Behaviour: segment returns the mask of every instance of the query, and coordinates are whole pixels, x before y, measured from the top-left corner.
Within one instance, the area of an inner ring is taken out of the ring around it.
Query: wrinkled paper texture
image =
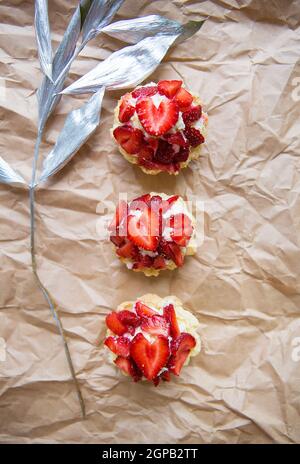
[[[208,137],[200,159],[175,178],[162,174],[156,177],[148,176],[128,163],[119,155],[109,134],[113,119],[113,110],[122,91],[108,91],[104,96],[100,126],[67,166],[37,191],[37,251],[40,276],[57,303],[87,407],[87,419],[83,422],[62,345],[49,309],[35,283],[30,269],[28,192],[0,184],[0,191],[0,409],[0,442],[69,443],[292,443],[300,441],[299,400],[300,372],[300,279],[299,206],[300,98],[300,11],[298,1],[223,0],[216,2],[177,1],[159,2],[126,0],[113,20],[119,21],[149,14],[160,14],[183,23],[210,17],[195,36],[171,49],[149,80],[184,78],[187,87],[202,98],[209,116]],[[179,378],[158,387],[142,383],[133,384],[109,363],[101,344],[105,335],[105,314],[121,302],[149,292],[165,295],[176,294],[200,321],[203,349]],[[127,270],[115,257],[109,241],[99,238],[98,226],[106,204],[117,201],[120,192],[127,192],[131,198],[149,191],[181,194],[204,202],[205,216],[204,240],[195,256],[187,258],[184,268],[150,279]],[[31,1],[2,0],[0,7],[0,46],[1,50],[0,111],[1,157],[17,172],[29,181],[37,127],[36,91],[41,81],[33,23],[34,7]],[[91,42],[73,64],[67,86],[125,44],[103,34]],[[63,96],[47,127],[41,148],[40,173],[44,158],[53,148],[68,112],[82,105],[86,97]],[[77,1],[53,0],[49,9],[54,51],[76,6]]]

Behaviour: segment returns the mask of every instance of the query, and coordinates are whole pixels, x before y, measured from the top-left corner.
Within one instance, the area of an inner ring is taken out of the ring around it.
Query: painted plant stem
[[[58,329],[60,335],[62,339],[67,360],[69,368],[74,384],[81,409],[82,417],[86,417],[85,405],[79,384],[77,379],[68,344],[64,329],[54,302],[53,299],[48,291],[42,283],[38,274],[37,268],[35,248],[35,196],[37,165],[39,153],[39,150],[42,138],[42,129],[39,131],[35,146],[34,156],[32,170],[32,177],[29,189],[30,203],[30,241],[31,261],[32,271],[36,280],[37,284],[41,291],[49,307]]]

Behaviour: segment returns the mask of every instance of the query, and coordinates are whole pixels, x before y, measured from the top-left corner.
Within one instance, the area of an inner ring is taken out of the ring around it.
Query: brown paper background
[[[200,160],[173,179],[166,175],[148,176],[125,161],[117,152],[109,135],[114,105],[122,92],[109,92],[105,96],[101,123],[97,131],[63,171],[37,193],[37,219],[38,263],[41,277],[57,302],[87,407],[87,420],[83,421],[56,326],[31,274],[29,248],[29,211],[27,194],[20,190],[0,185],[0,308],[0,336],[6,340],[6,362],[0,362],[0,442],[165,443],[291,443],[300,441],[300,363],[292,360],[293,339],[300,336],[299,231],[300,209],[300,168],[299,159],[300,105],[292,97],[296,77],[300,77],[300,9],[297,0],[158,1],[154,2],[127,0],[115,19],[158,13],[183,21],[210,16],[205,25],[194,37],[171,50],[151,79],[183,77],[187,86],[204,99],[210,120],[207,142]],[[187,259],[183,268],[155,279],[135,274],[125,269],[115,258],[109,243],[98,239],[96,231],[96,206],[102,200],[117,200],[119,192],[127,192],[132,197],[152,190],[185,195],[204,201],[207,222],[204,242],[196,256]],[[134,298],[148,292],[161,295],[176,294],[200,320],[204,349],[179,378],[158,388],[143,383],[133,384],[109,365],[97,340],[104,340],[106,306],[114,308],[122,301]],[[41,79],[33,27],[33,1],[2,0],[0,7],[1,76],[6,80],[5,97],[1,93],[0,124],[1,156],[29,180],[36,133],[37,106],[35,93]],[[92,41],[73,66],[69,82],[80,76],[124,43],[103,36]],[[67,112],[82,101],[77,97],[64,97],[48,126],[41,155],[48,153],[57,136]],[[54,47],[60,39],[76,1],[50,0],[50,9]]]

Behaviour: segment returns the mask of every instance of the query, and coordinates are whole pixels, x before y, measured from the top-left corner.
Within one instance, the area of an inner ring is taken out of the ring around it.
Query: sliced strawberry
[[[118,312],[112,312],[106,316],[106,324],[109,329],[114,333],[121,336],[122,335],[127,332],[127,328],[125,324],[121,322],[118,316]]]
[[[122,310],[117,313],[118,317],[122,324],[124,324],[127,328],[128,326],[135,327],[136,327],[140,325],[141,321],[139,317],[132,311],[126,310]]]
[[[159,335],[155,341],[151,343],[144,337],[142,333],[138,333],[134,338],[131,343],[130,352],[131,356],[137,365],[144,375],[148,380],[152,380],[157,376],[159,372],[166,364],[168,360],[170,354],[168,341],[166,337]]]
[[[131,258],[135,259],[136,258],[138,254],[138,250],[137,248],[132,242],[128,241],[126,243],[116,250],[117,255],[123,258]]]
[[[151,213],[152,215],[156,215],[159,225],[159,235],[163,234],[162,233],[162,221],[163,223],[162,212],[163,201],[160,195],[153,195],[151,198],[150,203]]]
[[[183,82],[180,80],[162,80],[158,82],[158,89],[159,93],[166,96],[171,99],[172,99],[180,88]]]
[[[140,301],[138,300],[135,304],[135,308],[137,315],[139,315],[141,317],[150,317],[156,314],[156,312],[146,305]]]
[[[133,268],[134,269],[139,269],[150,268],[153,266],[153,262],[154,258],[147,255],[142,255],[140,254],[138,258],[137,262],[134,263]]]
[[[119,109],[119,121],[123,123],[128,122],[131,118],[133,115],[135,111],[135,106],[133,106],[130,102],[131,97],[131,93],[127,93],[122,97],[121,102]]]
[[[133,213],[132,212],[137,210],[142,211],[150,205],[151,194],[145,194],[132,200],[129,207],[129,215]]]
[[[148,145],[152,148],[154,153],[155,153],[158,147],[158,145],[159,139],[150,137],[150,138],[147,139],[147,141]]]
[[[150,97],[146,97],[141,99],[137,101],[136,108],[137,113],[140,121],[145,130],[151,135],[158,136],[163,134],[169,131],[173,126],[177,122],[179,113],[177,105],[174,101],[166,100],[161,101],[157,109]]]
[[[116,236],[112,235],[110,237],[110,241],[117,247],[121,247],[124,243],[125,245],[125,241],[124,237]]]
[[[148,205],[149,200],[150,202],[151,196],[148,192],[148,194],[145,194],[138,197],[132,200],[134,202],[142,202],[147,204]]]
[[[166,268],[166,264],[165,259],[161,256],[157,256],[156,258],[155,256],[153,263],[153,267],[156,269],[164,269]]]
[[[158,89],[157,86],[145,86],[137,89],[132,92],[132,97],[135,98],[139,98],[151,96],[157,93]]]
[[[169,323],[163,316],[157,315],[153,315],[152,317],[148,317],[143,320],[141,326],[142,330],[152,335],[162,335],[166,337],[168,337],[169,333]]]
[[[168,143],[178,145],[182,147],[186,147],[189,145],[183,136],[183,135],[181,131],[177,131],[177,132],[169,134],[165,134],[165,136],[164,136],[168,142]]]
[[[182,117],[185,124],[187,126],[201,118],[202,113],[202,109],[201,105],[199,105],[197,106],[192,107],[187,111],[183,112]]]
[[[138,154],[139,164],[143,165],[146,164],[148,163],[146,162],[152,162],[154,155],[154,150],[149,146],[142,146],[142,147]]]
[[[169,383],[170,379],[170,373],[169,371],[165,371],[159,376],[161,377],[163,381],[168,381]]]
[[[137,246],[146,250],[153,251],[157,248],[158,240],[159,227],[159,223],[158,219],[156,215],[151,213],[151,208],[145,208],[140,217],[134,216],[129,215],[128,220],[128,236],[131,241]]]
[[[116,212],[114,217],[112,221],[108,227],[108,230],[112,232],[116,232],[120,224],[127,215],[128,208],[127,203],[126,201],[122,200],[120,200],[116,208]]]
[[[152,380],[152,381],[155,387],[157,387],[159,385],[160,381],[161,380],[159,376],[158,376],[156,377]]]
[[[173,99],[174,102],[176,102],[180,111],[185,111],[189,108],[193,101],[193,98],[191,94],[183,88],[180,88]]]
[[[134,362],[130,359],[119,356],[114,362],[121,370],[132,377],[135,382],[139,381],[142,377],[142,374],[137,367]]]
[[[171,242],[172,243],[168,243],[169,248],[171,256],[171,258],[178,267],[180,267],[182,266],[184,261],[184,257],[179,246],[175,243]]]
[[[160,239],[159,245],[158,248],[158,253],[163,256],[167,259],[172,259],[172,254],[169,245],[170,242],[168,242],[164,239]]]
[[[189,241],[192,235],[193,231],[193,227],[190,218],[186,215],[181,213],[170,217],[169,223],[171,228],[173,229],[170,235],[173,241],[179,245],[185,247]]]
[[[165,319],[169,322],[170,326],[170,335],[174,338],[175,338],[179,337],[180,333],[180,329],[178,323],[175,310],[173,304],[169,304],[163,308],[163,314]]]
[[[162,213],[165,213],[170,207],[171,209],[172,204],[178,200],[179,196],[180,195],[174,195],[168,198],[168,199],[163,201],[162,204]]]
[[[118,143],[127,153],[132,154],[137,154],[140,150],[142,146],[144,136],[142,131],[131,126],[127,125],[116,127],[113,132],[114,137]]]
[[[169,368],[171,372],[178,376],[180,372],[183,365],[191,351],[196,345],[196,340],[191,334],[187,333],[182,333],[179,337],[172,342],[171,349],[171,356],[169,362]]]
[[[188,160],[190,153],[190,152],[189,148],[181,147],[178,153],[175,154],[174,158],[174,162],[184,162]]]
[[[191,146],[194,147],[204,143],[205,140],[203,135],[201,134],[199,130],[193,127],[189,126],[184,130],[184,134],[188,140]]]
[[[174,158],[175,152],[172,145],[165,140],[161,139],[159,141],[157,150],[154,156],[154,161],[158,161],[160,163],[167,164],[172,163],[172,162]]]
[[[126,337],[116,337],[111,336],[107,337],[104,343],[112,352],[119,356],[125,357],[125,358],[129,356],[130,354],[130,340]]]

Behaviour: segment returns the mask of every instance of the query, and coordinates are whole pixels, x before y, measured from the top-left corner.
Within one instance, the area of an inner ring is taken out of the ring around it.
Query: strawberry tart
[[[180,170],[188,165],[190,161],[199,157],[201,147],[205,140],[205,135],[208,118],[202,107],[200,99],[185,89],[182,80],[162,80],[157,83],[150,83],[139,87],[121,97],[116,108],[112,134],[122,155],[130,162],[138,165],[146,174],[157,174],[161,172],[166,172],[170,174],[178,174]]]
[[[142,379],[153,382],[156,387],[161,380],[170,382],[171,374],[179,376],[184,365],[188,364],[191,358],[201,351],[201,341],[197,331],[199,327],[199,322],[190,312],[183,308],[180,300],[173,295],[162,299],[156,295],[148,294],[134,301],[124,302],[114,311],[107,315],[106,324],[108,329],[106,338],[104,343],[109,350],[110,358],[123,373],[130,376],[136,382]]]
[[[161,270],[172,270],[183,265],[185,256],[196,253],[195,238],[195,220],[183,199],[179,195],[168,196],[164,194],[149,193],[136,198],[128,203],[124,200],[120,200],[112,221],[108,228],[110,233],[110,240],[114,244],[117,256],[126,264],[127,268],[135,271],[142,272],[147,276],[157,276]]]

